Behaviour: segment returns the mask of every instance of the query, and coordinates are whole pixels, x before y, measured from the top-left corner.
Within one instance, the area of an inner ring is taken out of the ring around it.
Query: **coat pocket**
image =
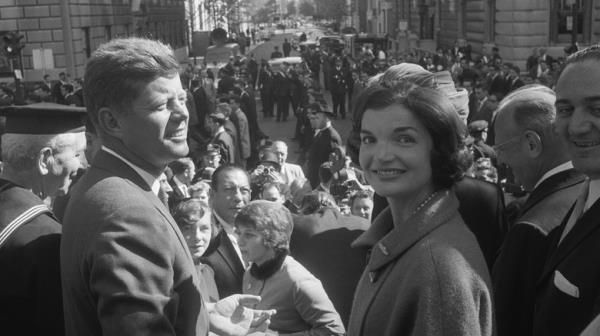
[[[570,296],[575,298],[579,298],[579,288],[573,284],[568,280],[557,270],[555,270],[554,275],[553,281],[556,288],[560,290],[562,292]]]

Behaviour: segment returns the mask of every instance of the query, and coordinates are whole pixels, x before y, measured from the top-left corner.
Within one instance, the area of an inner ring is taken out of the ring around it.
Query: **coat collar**
[[[546,179],[533,190],[522,207],[519,213],[523,214],[549,195],[558,191],[572,186],[576,184],[581,183],[585,180],[585,175],[573,169],[568,169],[551,176]]]
[[[600,200],[593,204],[591,208],[586,211],[567,234],[562,241],[559,241],[565,228],[565,225],[573,210],[574,205],[567,214],[560,227],[553,239],[550,246],[554,247],[548,258],[538,284],[542,282],[544,278],[551,274],[564,259],[587,238],[592,237],[592,232],[600,228],[598,221],[600,217]]]
[[[372,248],[371,256],[366,269],[371,272],[381,268],[397,258],[430,233],[449,221],[453,217],[458,215],[458,209],[459,203],[453,191],[449,190],[440,190],[433,198],[423,209],[407,219],[407,222],[402,224],[402,228],[395,227],[393,221],[391,211],[389,206],[378,215],[369,229],[355,240],[352,244],[353,247]]]

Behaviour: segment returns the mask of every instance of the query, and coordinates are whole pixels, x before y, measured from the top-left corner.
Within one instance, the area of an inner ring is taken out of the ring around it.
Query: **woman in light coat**
[[[463,127],[454,108],[444,95],[434,90],[396,81],[390,84],[375,83],[365,90],[357,100],[361,140],[359,160],[366,178],[378,194],[387,198],[389,205],[374,221],[371,227],[352,244],[356,247],[371,250],[370,257],[356,291],[347,335],[390,335],[492,335],[494,331],[490,277],[485,261],[476,239],[466,226],[458,212],[458,201],[451,187],[463,174],[468,165],[468,155],[463,142]]]

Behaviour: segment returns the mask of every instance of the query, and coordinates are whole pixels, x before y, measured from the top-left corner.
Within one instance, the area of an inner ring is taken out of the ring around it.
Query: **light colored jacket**
[[[442,190],[426,206],[399,226],[394,226],[389,206],[377,217],[370,228],[352,244],[356,247],[372,248],[370,259],[357,287],[350,319],[348,335],[353,336],[442,335],[494,335],[491,283],[489,273],[482,253],[474,236],[465,225],[458,212],[458,200],[452,191]]]
[[[315,277],[291,256],[287,256],[279,270],[266,280],[260,280],[253,277],[248,269],[244,275],[243,284],[243,294],[261,295],[261,302],[252,308],[259,309],[276,309],[277,313],[271,317],[270,329],[278,331],[280,335],[287,334],[317,336],[343,335],[345,331],[340,317],[326,293],[320,281]]]

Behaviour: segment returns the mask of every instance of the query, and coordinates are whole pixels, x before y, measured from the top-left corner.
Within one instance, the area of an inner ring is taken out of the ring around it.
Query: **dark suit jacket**
[[[61,226],[48,210],[48,213],[39,215],[15,230],[0,250],[0,335],[48,335],[55,336],[64,335],[64,328],[60,274],[60,250]],[[0,192],[0,231],[18,216],[33,206],[44,204],[39,198],[26,189],[16,186],[5,180],[0,180],[0,188],[5,191]]]
[[[307,177],[310,182],[313,189],[319,185],[319,179],[318,172],[320,165],[329,160],[329,155],[335,147],[342,145],[341,137],[337,131],[332,126],[320,132],[317,136],[313,138],[312,142],[307,154]]]
[[[504,196],[501,189],[497,185],[469,177],[465,177],[456,183],[454,187],[454,191],[459,201],[459,212],[464,221],[467,226],[475,236],[486,260],[488,268],[491,269],[507,231],[507,225],[504,214]],[[374,196],[374,205],[371,218],[375,218],[388,204],[386,199],[376,194]]]
[[[550,249],[541,275],[537,285],[536,302],[534,317],[534,335],[550,336],[555,335],[578,335],[600,312],[600,256],[600,201],[596,201],[579,219],[571,230],[558,245],[559,241],[570,213],[566,215],[559,228],[553,231],[550,236]]]
[[[231,295],[242,293],[242,281],[245,270],[234,248],[232,243],[224,230],[220,230],[220,232],[214,237],[205,253],[201,258],[201,262],[210,266],[214,271],[214,277],[220,298],[224,298]]]
[[[235,84],[235,78],[232,76],[228,75],[224,75],[219,81],[218,83],[217,94],[221,95],[222,94],[229,94],[230,91],[234,90]]]
[[[259,139],[260,128],[258,124],[256,108],[256,101],[254,95],[249,92],[245,90],[240,94],[240,107],[246,116],[248,123],[249,130],[250,136],[250,140],[252,148],[254,148]]]
[[[208,318],[200,292],[198,276],[185,240],[169,212],[139,175],[124,162],[104,151],[99,151],[92,166],[75,186],[65,215],[61,248],[61,269],[65,318],[66,335],[208,335]]]
[[[272,88],[273,84],[273,73],[270,71],[265,70],[265,68],[261,68],[261,70],[259,74],[258,85],[257,85],[261,92],[266,93],[271,93]]]
[[[492,79],[488,90],[489,94],[494,94],[498,96],[498,101],[499,101],[505,96],[507,92],[508,84],[505,77],[501,74],[499,73],[492,78]]]
[[[291,237],[290,246],[291,255],[305,267],[322,282],[324,288],[346,326],[350,315],[354,291],[366,264],[366,255],[365,250],[351,248],[350,244],[370,226],[368,220],[355,216],[345,216],[340,214],[338,210],[326,208],[321,213],[295,216],[294,221],[294,229]]]
[[[348,89],[347,77],[347,73],[343,67],[338,70],[334,67],[332,67],[330,82],[332,95],[333,94],[341,95],[346,93]]]
[[[292,84],[290,78],[286,72],[278,71],[274,73],[272,85],[272,91],[275,97],[287,97],[291,95]]]
[[[543,267],[548,247],[548,234],[559,225],[581,192],[581,188],[585,178],[583,174],[571,169],[559,173],[548,178],[532,191],[529,197],[522,207],[519,216],[507,235],[492,271],[492,277],[494,288],[496,314],[499,336],[525,335],[530,336],[533,331],[533,318],[536,284]]]
[[[213,112],[214,108],[208,97],[204,88],[200,86],[200,87],[194,89],[192,95],[195,107],[195,111],[189,111],[190,115],[190,129],[193,125],[195,132],[202,132],[204,129],[206,116],[210,115]],[[191,122],[192,118],[191,115],[195,113],[196,125]]]

